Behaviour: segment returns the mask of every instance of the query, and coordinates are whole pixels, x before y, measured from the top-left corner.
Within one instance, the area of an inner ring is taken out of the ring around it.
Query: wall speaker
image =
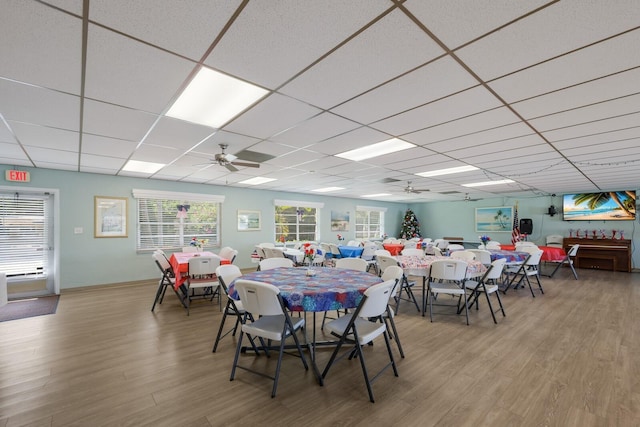
[[[557,213],[557,211],[554,205],[551,205],[548,209],[548,215],[552,217]]]
[[[532,219],[523,218],[521,219],[520,220],[520,224],[519,229],[520,227],[520,233],[525,234],[531,235],[533,230],[533,226]]]

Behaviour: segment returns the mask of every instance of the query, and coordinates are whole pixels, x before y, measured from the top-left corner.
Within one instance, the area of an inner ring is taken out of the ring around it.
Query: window
[[[275,202],[275,241],[315,241],[319,240],[318,229],[317,225],[319,221],[319,208],[323,207],[323,203],[304,202],[277,200]]]
[[[356,206],[356,230],[355,237],[358,239],[369,239],[380,238],[384,233],[384,214],[387,208],[360,206]]]
[[[208,242],[204,246],[211,247],[220,246],[220,214],[221,204],[224,200],[224,196],[186,193],[178,193],[144,190],[133,190],[134,196],[137,200],[137,250],[152,250],[159,248],[173,250],[189,245],[193,238],[201,239]]]
[[[41,196],[28,194],[16,194],[0,194],[0,271],[5,271],[8,277],[28,277],[33,278],[46,276],[49,269],[48,257],[50,244],[51,231],[48,219],[50,214],[49,196],[45,194]]]

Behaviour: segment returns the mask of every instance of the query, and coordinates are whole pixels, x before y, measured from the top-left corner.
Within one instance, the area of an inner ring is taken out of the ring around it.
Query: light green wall
[[[240,250],[236,265],[242,268],[252,267],[250,255],[256,243],[274,241],[274,199],[322,202],[326,204],[321,211],[320,236],[322,241],[337,242],[336,233],[330,230],[330,211],[349,211],[351,215],[350,232],[341,232],[347,240],[355,236],[355,206],[360,205],[386,207],[385,228],[389,235],[398,234],[407,204],[375,202],[363,199],[351,199],[293,193],[175,182],[94,174],[19,167],[31,173],[31,183],[21,183],[1,182],[1,186],[59,189],[60,209],[59,221],[60,245],[57,249],[60,257],[60,285],[61,289],[150,279],[157,277],[158,272],[148,253],[136,254],[136,205],[132,195],[132,188],[181,192],[225,195],[221,216],[221,244]],[[129,197],[128,222],[128,238],[94,238],[93,232],[94,218],[94,198],[96,196]],[[262,231],[237,232],[236,215],[238,209],[262,211]],[[73,234],[76,227],[83,228],[83,234]],[[0,164],[4,177],[4,171],[13,167]]]
[[[511,242],[511,232],[479,233],[475,231],[475,208],[486,207],[514,206],[517,201],[519,218],[530,218],[533,222],[533,234],[527,239],[539,245],[544,245],[546,236],[552,234],[558,234],[569,238],[569,229],[579,229],[583,230],[603,229],[610,235],[612,229],[623,230],[625,239],[632,239],[634,249],[638,240],[634,233],[636,221],[562,221],[562,197],[540,196],[527,198],[497,198],[485,199],[475,202],[446,202],[413,204],[409,206],[415,213],[420,223],[421,231],[424,237],[438,238],[445,236],[460,236],[469,241],[479,241],[479,234],[486,234],[492,239],[506,244]],[[632,264],[634,268],[640,265],[640,255],[634,252],[632,258]],[[548,208],[552,203],[559,212],[551,218],[547,213]]]

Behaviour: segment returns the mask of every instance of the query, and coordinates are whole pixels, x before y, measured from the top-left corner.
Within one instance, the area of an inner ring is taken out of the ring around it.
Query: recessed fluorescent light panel
[[[256,185],[267,183],[273,181],[277,180],[273,178],[258,177],[254,177],[243,181],[240,181],[239,184]]]
[[[415,145],[396,138],[393,138],[388,140],[364,147],[363,147],[338,154],[335,156],[350,160],[357,161],[368,159],[395,152],[415,147]]]
[[[486,186],[503,184],[512,183],[515,181],[508,179],[502,179],[504,180],[489,181],[473,183],[466,184],[462,184],[462,186],[469,187],[475,187]]]
[[[151,174],[155,173],[165,166],[165,164],[156,163],[140,161],[133,160],[129,160],[123,168],[124,171],[144,173],[148,173]]]
[[[431,177],[443,175],[459,173],[471,171],[478,170],[478,168],[473,166],[468,165],[466,166],[455,167],[443,169],[417,173],[415,174],[422,177]]]
[[[256,86],[207,68],[203,67],[197,74],[165,115],[172,117],[215,128],[219,128],[248,107],[266,95],[268,91]]]
[[[390,196],[393,194],[389,193],[378,193],[376,194],[363,195],[360,197],[365,198],[370,198],[377,197]]]
[[[342,190],[345,188],[341,187],[324,187],[326,188],[321,188],[313,190],[310,191],[322,193],[326,192],[330,192],[335,191]]]

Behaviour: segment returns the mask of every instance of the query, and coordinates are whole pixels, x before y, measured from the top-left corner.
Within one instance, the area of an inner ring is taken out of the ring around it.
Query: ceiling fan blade
[[[224,165],[229,171],[234,172],[238,171],[238,169],[234,167],[231,163],[228,163]]]
[[[260,167],[259,164],[254,163],[236,162],[232,162],[233,165],[245,167],[249,167],[258,168]]]

